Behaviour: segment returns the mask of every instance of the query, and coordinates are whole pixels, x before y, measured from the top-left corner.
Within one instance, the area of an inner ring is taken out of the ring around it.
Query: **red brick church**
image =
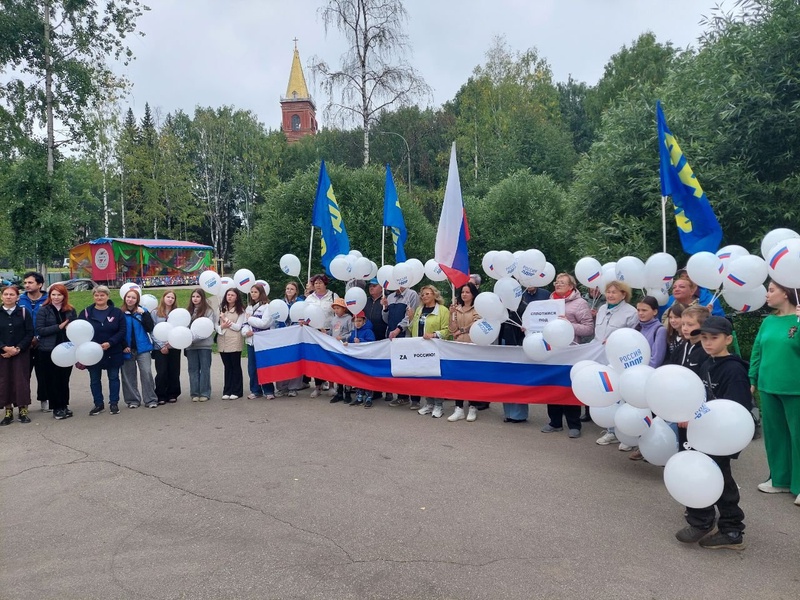
[[[295,46],[289,81],[286,94],[280,101],[282,112],[282,129],[289,142],[294,142],[307,135],[316,135],[318,127],[315,113],[316,107],[307,87],[295,39]]]

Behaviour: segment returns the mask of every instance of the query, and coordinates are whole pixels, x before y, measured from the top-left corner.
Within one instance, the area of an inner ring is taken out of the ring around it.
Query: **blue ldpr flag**
[[[396,263],[403,262],[406,260],[404,245],[407,239],[407,232],[396,189],[392,176],[389,164],[386,164],[386,170],[384,199],[383,222],[383,226],[388,227],[391,231]]]
[[[719,248],[722,236],[722,229],[705,194],[681,150],[677,140],[672,134],[667,125],[659,100],[656,110],[660,159],[660,179],[662,196],[671,196],[674,205],[675,217],[682,246],[685,252],[691,255],[703,251],[715,253]]]
[[[326,170],[324,161],[321,161],[319,176],[312,217],[312,225],[320,229],[321,235],[321,261],[327,272],[331,260],[339,254],[348,254],[350,250],[349,240],[339,206],[334,194],[331,182]]]

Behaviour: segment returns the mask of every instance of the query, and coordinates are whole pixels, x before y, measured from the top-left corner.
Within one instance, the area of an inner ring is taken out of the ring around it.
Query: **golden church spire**
[[[295,45],[293,58],[286,95],[286,99],[310,99],[310,95],[306,83],[296,43],[297,39],[295,37]]]

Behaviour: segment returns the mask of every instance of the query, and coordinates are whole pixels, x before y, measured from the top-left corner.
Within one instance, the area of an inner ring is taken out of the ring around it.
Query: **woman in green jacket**
[[[420,290],[420,303],[413,313],[409,310],[408,315],[410,322],[408,330],[412,337],[421,337],[425,339],[450,339],[449,326],[450,312],[444,305],[444,301],[438,289],[430,285],[425,285]],[[417,412],[421,415],[431,414],[433,418],[440,418],[443,414],[443,399],[427,397],[427,404]]]
[[[800,316],[797,291],[771,281],[767,293],[767,304],[776,312],[765,318],[759,330],[752,350],[749,374],[753,392],[757,388],[760,394],[763,434],[768,463],[771,475],[769,480],[757,486],[759,490],[766,493],[791,493],[796,495],[795,504],[800,506],[800,387],[797,382],[797,374],[800,369]]]

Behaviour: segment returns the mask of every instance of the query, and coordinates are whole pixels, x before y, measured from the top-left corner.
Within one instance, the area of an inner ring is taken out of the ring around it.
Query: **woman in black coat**
[[[36,333],[39,341],[38,352],[44,377],[40,380],[42,385],[46,386],[47,397],[55,419],[60,420],[72,417],[73,413],[69,408],[70,391],[69,384],[73,366],[61,367],[52,362],[52,353],[56,346],[67,341],[66,330],[69,323],[77,319],[76,310],[69,304],[68,291],[63,284],[57,283],[49,286],[47,299],[37,314],[36,325]]]
[[[13,423],[13,406],[18,407],[18,418],[21,423],[30,423],[28,408],[30,404],[30,347],[34,332],[32,315],[26,308],[18,306],[19,290],[14,286],[2,287],[2,309],[0,309],[0,400],[5,408],[4,418],[0,422],[0,427]]]

